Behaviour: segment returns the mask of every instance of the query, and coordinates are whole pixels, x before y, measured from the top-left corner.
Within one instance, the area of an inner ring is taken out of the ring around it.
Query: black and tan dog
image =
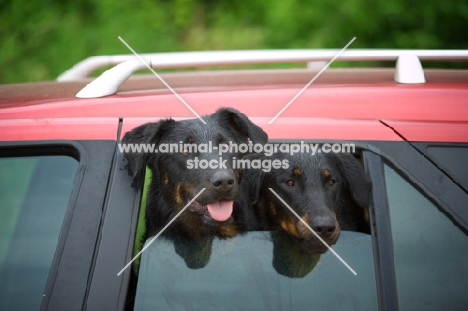
[[[340,235],[340,229],[367,232],[370,228],[363,222],[363,208],[370,204],[371,196],[371,183],[362,166],[351,154],[315,154],[299,153],[294,155],[284,154],[276,154],[270,157],[262,155],[249,155],[247,158],[278,159],[282,162],[287,159],[288,169],[283,168],[267,172],[251,169],[244,172],[245,182],[242,187],[249,193],[251,207],[256,213],[260,228],[267,230],[276,230],[282,232],[282,236],[273,235],[273,243],[281,243],[274,247],[282,250],[280,255],[284,260],[289,254],[293,257],[302,252],[294,245],[298,245],[305,252],[316,255],[324,253],[328,249],[269,189],[273,189],[329,246],[336,243]],[[283,238],[284,234],[294,240],[293,247],[287,244]],[[309,262],[317,262],[316,256]]]
[[[217,147],[221,144],[237,144],[246,143],[250,140],[254,143],[267,143],[267,135],[262,129],[251,122],[245,115],[234,109],[223,108],[210,115],[203,117],[205,124],[198,119],[176,121],[169,119],[142,125],[125,134],[123,144],[153,144],[157,147],[174,145],[197,146],[196,152],[195,147],[177,152],[139,153],[126,153],[126,157],[133,175],[135,187],[141,187],[144,179],[144,173],[147,165],[152,172],[152,179],[147,197],[146,218],[146,238],[155,235],[170,221],[204,188],[206,188],[196,199],[165,231],[163,236],[173,241],[177,252],[185,259],[188,266],[192,268],[202,268],[208,261],[213,236],[224,238],[233,237],[238,233],[249,229],[254,219],[250,211],[241,204],[236,203],[239,199],[239,185],[241,177],[240,171],[232,168],[233,157],[239,158],[243,155],[236,153],[224,153],[220,158]],[[209,168],[201,163],[210,163]],[[205,149],[211,146],[212,152]]]

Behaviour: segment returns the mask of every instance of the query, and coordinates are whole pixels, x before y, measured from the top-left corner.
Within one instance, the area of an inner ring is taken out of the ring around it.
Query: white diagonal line
[[[139,257],[161,234],[185,211],[195,200],[206,188],[203,188],[193,199],[188,202],[186,206],[174,216],[172,220],[171,220],[161,229],[159,233],[154,236],[142,249],[141,251],[137,253],[131,261],[127,263],[123,269],[116,275],[119,276],[129,267],[131,263]]]
[[[125,42],[126,41],[119,36],[118,35],[119,40],[140,60],[163,84],[184,104],[197,118],[205,124],[207,124],[188,104],[185,100],[176,93],[162,78],[162,77],[153,70],[150,65],[149,65]]]
[[[321,69],[309,83],[302,88],[296,96],[292,99],[277,113],[275,117],[271,119],[268,123],[269,124],[273,123],[279,116],[281,114],[310,86],[329,66],[332,62],[342,54],[356,38],[355,36],[341,51]]]
[[[335,255],[354,275],[358,275],[357,274],[340,256],[322,239],[307,223],[278,195],[272,188],[267,188],[291,211],[311,232]]]

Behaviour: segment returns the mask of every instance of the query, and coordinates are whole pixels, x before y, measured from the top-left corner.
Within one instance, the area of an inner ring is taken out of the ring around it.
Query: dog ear
[[[240,135],[246,138],[248,138],[254,143],[259,143],[263,144],[267,143],[268,139],[267,133],[263,131],[260,127],[251,122],[249,118],[244,114],[232,108],[222,108],[217,110],[215,114],[219,119],[221,124],[226,124],[231,130]]]
[[[368,207],[371,201],[371,197],[372,185],[370,179],[365,172],[362,166],[352,154],[339,154],[337,156],[340,169],[341,172],[344,177],[346,184],[349,189],[351,196],[357,205],[364,207]]]
[[[132,175],[133,181],[132,186],[136,188],[141,188],[143,184],[145,177],[146,166],[148,165],[153,172],[154,176],[158,169],[152,165],[152,161],[154,154],[142,148],[140,149],[131,149],[130,146],[140,147],[144,144],[152,144],[154,149],[155,148],[167,128],[171,123],[176,123],[171,119],[158,122],[144,124],[133,129],[125,134],[122,140],[122,144],[126,146],[128,149],[124,151],[124,155],[128,162],[128,166],[127,167]]]

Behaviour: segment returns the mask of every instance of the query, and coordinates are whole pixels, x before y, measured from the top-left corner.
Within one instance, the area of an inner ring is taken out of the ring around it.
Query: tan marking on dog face
[[[329,170],[325,169],[324,169],[322,173],[323,173],[324,177],[329,177],[330,175],[330,174]]]
[[[297,231],[296,229],[296,225],[294,221],[294,219],[289,219],[287,220],[281,220],[280,223],[281,228],[289,234],[298,238],[300,238],[300,236]]]
[[[308,239],[310,239],[311,235],[313,235],[313,234],[310,230],[303,222],[298,220],[297,226],[297,230],[301,237]],[[310,228],[309,220],[309,216],[307,215],[305,215],[301,217],[309,226]]]
[[[167,173],[165,173],[163,179],[164,184],[167,185],[169,184],[169,179]]]
[[[184,201],[183,195],[184,193],[188,193],[190,197],[193,196],[193,190],[188,184],[184,183],[178,183],[177,185],[176,183],[174,194],[174,199],[176,203],[180,206],[185,206],[185,204],[188,203]]]
[[[276,211],[276,207],[273,201],[272,203],[270,200],[269,205],[269,209],[272,215],[275,216],[276,216],[277,212]]]
[[[298,176],[301,176],[302,174],[302,170],[299,168],[295,168],[293,171],[294,174]]]
[[[183,205],[184,203],[184,201],[182,197],[182,184],[177,184],[175,188],[174,198],[176,203],[179,205]]]
[[[339,237],[341,230],[341,228],[337,219],[335,215],[335,230],[330,237],[330,240],[336,242]]]

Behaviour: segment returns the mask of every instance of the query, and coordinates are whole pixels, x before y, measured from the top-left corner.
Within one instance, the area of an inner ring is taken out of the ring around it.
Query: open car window
[[[136,295],[135,310],[158,310],[181,309],[208,310],[230,309],[234,310],[335,309],[376,310],[378,305],[371,236],[367,234],[347,231],[341,231],[341,237],[333,248],[357,273],[356,277],[329,251],[322,255],[311,255],[304,252],[291,240],[278,232],[249,232],[228,240],[214,239],[209,260],[204,267],[196,269],[188,268],[204,258],[193,258],[194,262],[186,262],[177,252],[190,252],[193,245],[177,245],[161,238],[151,243],[142,256]]]

